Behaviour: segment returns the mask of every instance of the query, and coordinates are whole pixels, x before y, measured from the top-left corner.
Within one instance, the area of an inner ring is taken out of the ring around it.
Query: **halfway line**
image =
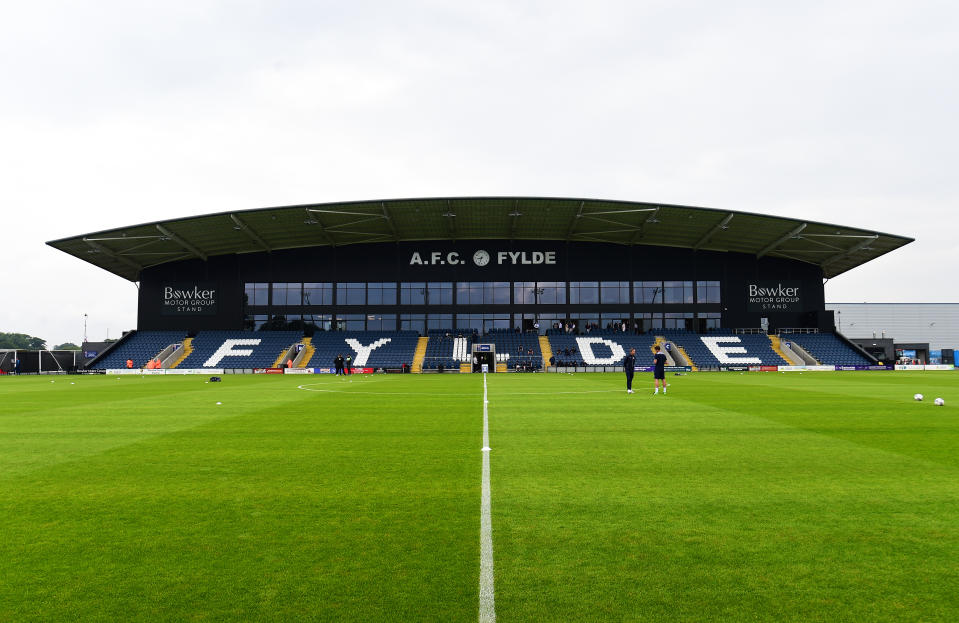
[[[480,541],[481,555],[481,563],[479,583],[479,623],[492,623],[496,620],[495,609],[493,563],[493,550],[491,528],[491,503],[488,416],[488,399],[486,373],[484,376],[483,411],[483,448],[481,510],[481,537]]]

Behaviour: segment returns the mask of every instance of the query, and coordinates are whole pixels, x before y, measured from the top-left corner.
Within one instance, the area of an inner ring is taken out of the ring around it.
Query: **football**
[[[922,394],[918,393],[914,395],[914,400],[918,401],[922,401],[924,397],[923,396]]]
[[[937,406],[944,406],[945,403],[943,398],[939,397],[938,397],[934,400],[934,404]]]

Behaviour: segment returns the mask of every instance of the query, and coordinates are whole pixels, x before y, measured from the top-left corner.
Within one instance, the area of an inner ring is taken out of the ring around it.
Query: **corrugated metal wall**
[[[826,303],[826,309],[835,311],[837,329],[851,339],[878,337],[892,338],[897,343],[928,342],[931,349],[951,348],[959,349],[959,303]]]

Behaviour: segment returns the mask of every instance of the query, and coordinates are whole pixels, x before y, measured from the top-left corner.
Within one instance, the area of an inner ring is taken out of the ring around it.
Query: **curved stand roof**
[[[129,280],[138,281],[144,268],[186,259],[317,246],[339,246],[364,243],[480,239],[576,241],[665,246],[786,258],[821,266],[825,277],[831,278],[913,241],[911,238],[838,225],[752,213],[666,204],[568,198],[493,197],[463,197],[380,200],[300,205],[218,213],[146,223],[55,240],[47,244]]]

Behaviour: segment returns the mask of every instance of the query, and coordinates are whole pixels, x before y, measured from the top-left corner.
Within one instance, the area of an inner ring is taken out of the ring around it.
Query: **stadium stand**
[[[302,338],[302,333],[298,331],[263,331],[255,332],[233,331],[202,331],[192,341],[193,352],[176,367],[181,368],[271,368],[280,354]],[[232,351],[252,351],[249,355],[227,354],[216,361],[209,361],[214,354],[224,348],[228,340],[242,340],[232,347]],[[248,343],[252,340],[259,340],[259,343]]]
[[[691,331],[680,329],[657,329],[656,332],[685,350],[691,359],[694,365],[701,367],[715,367],[739,362],[720,361],[713,352],[703,343],[703,338],[738,338],[738,343],[734,341],[723,341],[719,345],[725,348],[740,346],[746,349],[748,354],[730,353],[731,359],[755,358],[760,361],[749,361],[753,365],[788,365],[788,363],[773,350],[770,340],[765,334],[739,334],[727,329],[714,329],[703,335]]]
[[[427,346],[423,364],[423,370],[438,370],[441,366],[445,370],[454,370],[459,369],[460,361],[455,357],[459,356],[463,361],[467,361],[474,335],[470,333],[460,333],[447,329],[429,330],[428,335],[429,340]]]
[[[316,353],[305,366],[322,368],[333,367],[334,358],[339,354],[352,356],[354,367],[365,367],[391,369],[400,369],[403,365],[412,366],[419,335],[414,331],[333,331],[329,332],[316,332],[311,341]],[[361,347],[368,347],[378,342],[382,342],[370,351],[364,362],[362,355],[367,352]]]
[[[794,342],[798,344],[823,365],[870,365],[874,363],[855,350],[833,333],[816,333],[814,334],[785,334],[780,336],[781,340]]]
[[[500,363],[506,363],[509,371],[535,371],[542,368],[542,354],[537,333],[525,333],[509,329],[495,329],[489,331],[486,335],[476,339],[475,343],[495,345],[496,361]]]
[[[651,348],[655,341],[655,336],[651,333],[636,334],[612,330],[593,330],[588,333],[580,334],[567,333],[559,329],[549,329],[547,335],[557,366],[576,367],[602,365],[621,365],[626,353],[632,348],[636,349],[637,365],[651,365],[652,357]],[[608,341],[623,346],[623,354],[609,346]],[[583,346],[590,343],[588,352],[583,352]],[[645,363],[649,359],[649,364]]]
[[[637,349],[637,365],[644,365],[651,356],[650,350],[659,335],[682,348],[696,367],[715,367],[739,363],[766,365],[789,365],[774,349],[767,335],[760,333],[736,333],[728,329],[713,329],[704,335],[684,329],[656,329],[648,333],[636,334],[607,329],[596,329],[582,334],[568,333],[561,329],[549,329],[546,336],[557,367],[579,367],[621,365],[623,356],[632,348]],[[505,363],[510,371],[542,369],[543,356],[538,334],[510,329],[491,330],[485,335],[441,329],[429,331],[423,363],[423,370],[458,370],[461,363],[468,363],[473,344],[494,344],[498,363]],[[193,351],[176,367],[181,368],[257,368],[274,366],[279,355],[304,338],[300,331],[203,331],[192,340]],[[352,355],[355,367],[398,369],[413,364],[419,335],[416,331],[319,331],[313,336],[312,347],[316,350],[309,361],[300,362],[302,367],[330,367],[337,354]],[[182,331],[140,331],[130,336],[93,364],[96,369],[126,368],[127,358],[139,369],[169,346],[182,343],[186,336]],[[784,334],[780,339],[796,343],[824,365],[869,365],[874,363],[834,333]],[[729,353],[730,360],[723,361],[703,342],[704,338],[730,338],[718,344],[723,348],[742,346],[749,354]],[[257,344],[239,342],[230,347],[223,346],[227,340],[260,340]],[[218,350],[222,356],[215,362],[206,365]],[[244,350],[252,350],[252,354],[234,354]],[[373,350],[367,348],[379,342]]]
[[[138,331],[93,364],[93,369],[115,369],[126,368],[127,359],[132,359],[136,368],[142,368],[149,361],[170,345],[182,342],[186,336],[186,332],[180,331]]]

